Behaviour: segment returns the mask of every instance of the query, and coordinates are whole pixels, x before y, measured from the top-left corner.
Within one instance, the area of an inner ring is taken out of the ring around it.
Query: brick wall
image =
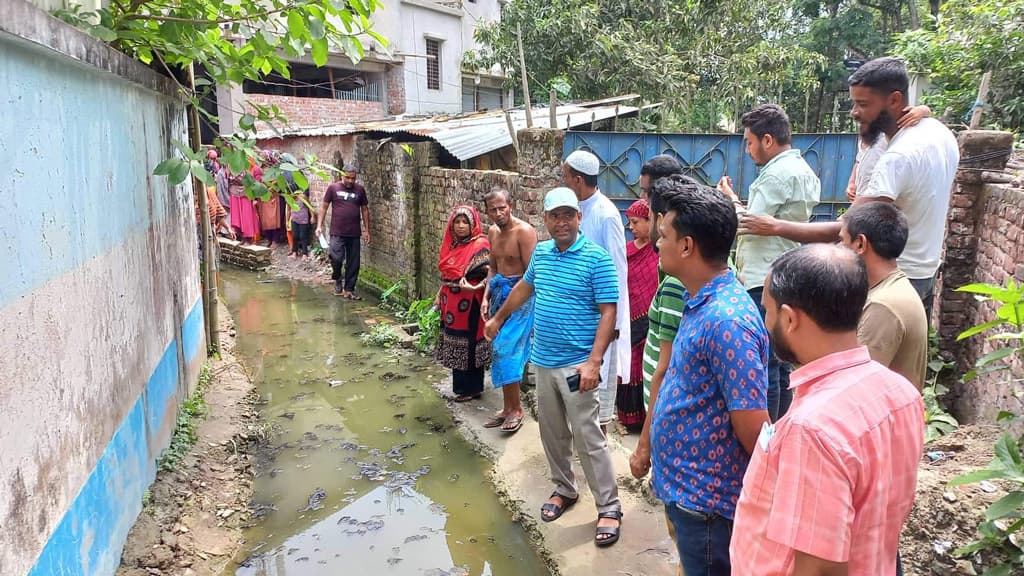
[[[306,154],[314,154],[320,162],[330,165],[340,170],[348,163],[356,164],[356,146],[362,135],[346,135],[344,136],[312,136],[277,138],[264,139],[257,142],[258,148],[277,150],[290,153],[302,162]],[[311,200],[315,206],[319,205],[329,182],[309,174],[310,192]],[[330,180],[339,180],[339,174],[334,174]]]
[[[955,291],[960,287],[977,281],[1002,285],[1010,276],[1024,282],[1024,191],[1013,177],[1003,172],[1006,156],[977,161],[970,160],[998,150],[1008,150],[1012,144],[1012,134],[999,132],[975,131],[962,133],[960,139],[962,161],[951,198],[943,269],[936,290],[937,298],[936,309],[941,351],[946,357],[956,361],[958,375],[970,370],[978,358],[993,350],[994,346],[981,335],[957,342],[957,335],[967,328],[994,319],[996,305],[978,302],[972,295]],[[1001,372],[981,376],[967,383],[955,383],[951,397],[953,412],[963,422],[991,422],[1001,410],[1021,411],[1020,397],[1024,397],[1020,386],[1007,383],[1010,373]],[[1019,365],[1014,376],[1021,377],[1024,373]]]
[[[417,231],[420,239],[419,248],[420,275],[424,294],[433,294],[440,286],[437,268],[440,248],[448,218],[453,208],[462,205],[474,206],[480,215],[484,231],[488,230],[490,223],[487,217],[483,199],[486,193],[497,187],[505,188],[512,194],[514,214],[521,219],[526,215],[516,207],[516,201],[521,195],[519,187],[520,175],[514,172],[450,169],[430,167],[420,173],[420,200]]]
[[[536,226],[542,238],[547,238],[541,218],[543,193],[557,184],[562,150],[562,131],[532,130],[520,134],[521,154],[519,165],[526,173],[491,170],[448,169],[439,167],[440,146],[433,142],[408,143],[411,154],[399,143],[381,144],[377,141],[362,141],[357,144],[356,161],[369,198],[374,242],[363,251],[363,266],[370,272],[361,278],[374,289],[383,289],[400,278],[406,278],[405,297],[424,297],[433,295],[438,287],[437,258],[447,219],[453,207],[468,203],[478,209],[486,229],[489,225],[484,211],[483,196],[494,187],[503,187],[511,191],[514,214]]]
[[[277,105],[292,127],[301,127],[320,126],[379,119],[387,116],[383,102],[379,102],[283,96],[260,94],[244,94],[245,100],[264,106]]]

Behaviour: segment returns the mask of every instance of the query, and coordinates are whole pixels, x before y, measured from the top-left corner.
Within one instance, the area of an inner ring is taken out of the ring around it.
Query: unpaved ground
[[[927,445],[926,452],[943,452],[948,455],[934,462],[924,458],[920,467],[915,505],[901,538],[901,551],[903,555],[905,572],[909,576],[969,574],[982,574],[985,568],[992,565],[991,557],[987,553],[968,559],[957,559],[952,556],[952,551],[977,539],[977,525],[983,520],[988,505],[1007,494],[999,482],[953,487],[948,486],[949,481],[963,474],[985,467],[992,460],[994,444],[1003,431],[996,426],[966,426]]]
[[[220,305],[222,357],[210,360],[213,378],[204,396],[208,414],[197,427],[198,441],[174,471],[159,471],[156,480],[149,490],[149,499],[128,537],[117,574],[121,576],[174,575],[220,575],[242,544],[241,527],[248,520],[247,507],[252,494],[252,455],[256,434],[251,381],[233,355],[234,333],[229,312]]]
[[[272,249],[272,263],[268,271],[277,276],[315,284],[326,284],[330,282],[331,266],[326,256],[319,257],[312,254],[306,259],[289,258],[289,249],[288,245],[274,245]]]

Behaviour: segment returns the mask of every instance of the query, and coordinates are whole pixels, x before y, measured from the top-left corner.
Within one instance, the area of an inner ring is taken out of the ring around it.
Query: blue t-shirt
[[[617,303],[619,290],[615,266],[610,255],[602,248],[580,234],[575,242],[563,253],[551,239],[538,244],[523,278],[535,291],[533,342],[530,362],[543,368],[561,368],[582,364],[587,360],[593,348],[600,318],[599,303]]]
[[[769,344],[767,330],[753,301],[732,271],[726,271],[704,286],[695,297],[686,296],[686,303],[674,341],[672,357],[653,409],[651,439],[653,486],[658,499],[703,513],[716,513],[728,519],[733,519],[749,457],[731,427],[730,411],[767,409],[767,371]]]

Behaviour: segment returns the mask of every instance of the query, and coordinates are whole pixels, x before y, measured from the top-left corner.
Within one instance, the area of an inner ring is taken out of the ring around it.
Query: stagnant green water
[[[522,530],[498,500],[485,476],[488,466],[456,432],[446,407],[430,386],[444,374],[427,360],[406,352],[363,347],[357,336],[377,312],[370,304],[345,302],[322,289],[283,280],[264,280],[249,271],[222,271],[222,295],[237,323],[236,355],[251,373],[266,404],[262,407],[263,420],[278,429],[269,449],[259,457],[253,507],[254,525],[245,532],[247,543],[237,575],[495,575],[548,574]],[[322,503],[314,495],[318,488],[324,492]]]

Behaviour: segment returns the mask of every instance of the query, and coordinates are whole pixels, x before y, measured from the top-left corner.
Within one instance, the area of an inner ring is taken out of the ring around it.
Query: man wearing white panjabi
[[[618,378],[628,379],[630,374],[630,315],[627,286],[627,262],[624,224],[617,208],[598,188],[599,159],[592,153],[578,149],[570,154],[562,165],[563,183],[574,191],[579,201],[582,214],[581,233],[607,251],[615,264],[620,289],[615,327],[616,335],[605,355],[601,370],[600,407],[600,421],[603,431],[615,418],[615,403]]]

